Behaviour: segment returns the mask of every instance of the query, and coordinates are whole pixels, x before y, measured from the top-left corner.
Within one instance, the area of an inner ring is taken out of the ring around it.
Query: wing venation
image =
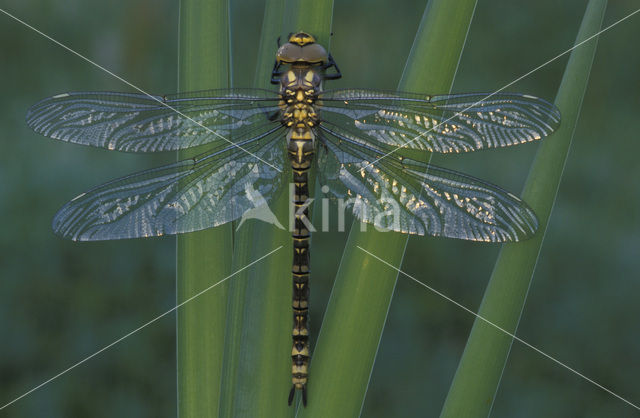
[[[384,153],[384,149],[376,150],[373,146],[366,147],[344,136],[337,137],[324,126],[318,162],[322,184],[328,186],[333,198],[343,199],[343,205],[351,206],[357,219],[381,229],[411,234],[440,236],[466,240],[496,242],[518,241],[531,237],[537,229],[537,220],[532,210],[520,199],[499,187],[463,174],[408,159],[385,158],[372,165],[378,153]]]
[[[120,239],[167,235],[196,231],[220,225],[238,219],[246,212],[270,201],[280,191],[286,171],[284,161],[285,152],[281,144],[281,128],[275,128],[261,139],[244,141],[242,147],[259,156],[259,160],[232,145],[206,154],[202,156],[134,174],[106,183],[78,196],[61,208],[53,220],[53,230],[67,239],[84,241]]]
[[[266,131],[275,124],[270,115],[278,111],[277,94],[264,90],[235,90],[215,90],[168,96],[148,96],[143,94],[98,92],[77,92],[60,94],[40,101],[29,109],[26,119],[29,126],[37,132],[48,137],[67,142],[129,152],[150,152],[179,150],[210,143],[233,143],[247,138],[251,134]]]
[[[488,94],[457,94],[433,96],[368,90],[336,90],[325,92],[321,97],[321,110],[323,119],[337,131],[345,131],[355,136],[364,134],[371,142],[395,147],[419,149],[441,153],[454,153],[509,146],[538,140],[557,129],[560,122],[560,115],[557,108],[545,100],[528,95],[510,93]]]

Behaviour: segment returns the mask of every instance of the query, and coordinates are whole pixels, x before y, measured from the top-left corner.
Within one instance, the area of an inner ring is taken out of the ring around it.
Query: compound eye
[[[313,44],[309,44],[301,48],[302,61],[310,63],[324,63],[328,62],[328,54],[326,50],[320,45],[315,43]]]
[[[281,46],[278,50],[276,56],[276,60],[279,62],[291,63],[293,62],[300,61],[302,56],[302,49],[300,46],[288,43]]]

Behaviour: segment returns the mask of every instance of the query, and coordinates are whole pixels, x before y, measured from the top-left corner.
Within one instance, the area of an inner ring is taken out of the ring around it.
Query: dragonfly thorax
[[[310,163],[315,145],[315,135],[313,128],[320,122],[315,108],[315,104],[319,93],[321,91],[322,77],[312,66],[297,66],[281,74],[280,91],[281,97],[280,106],[282,114],[281,122],[288,130],[286,138],[290,155],[290,160],[298,166],[308,161]]]
[[[322,76],[318,71],[318,69],[308,65],[293,65],[289,70],[284,72],[280,79],[280,94],[289,98],[300,90],[311,100],[315,100],[319,91],[322,89]]]

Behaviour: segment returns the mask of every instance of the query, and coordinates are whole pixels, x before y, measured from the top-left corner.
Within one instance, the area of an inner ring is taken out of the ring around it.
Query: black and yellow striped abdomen
[[[296,390],[302,390],[303,403],[306,403],[306,388],[310,355],[308,320],[309,277],[310,273],[309,260],[310,225],[309,216],[309,174],[315,153],[315,133],[314,128],[319,121],[314,107],[321,84],[321,77],[310,65],[295,66],[281,77],[281,101],[282,123],[288,128],[287,137],[287,150],[293,174],[293,192],[294,223],[292,232],[293,244],[293,261],[292,265],[293,287],[292,307],[293,311],[292,381],[293,385],[289,398],[290,405]]]

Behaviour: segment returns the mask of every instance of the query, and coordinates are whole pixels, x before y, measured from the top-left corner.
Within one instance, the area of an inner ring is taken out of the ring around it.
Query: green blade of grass
[[[219,417],[250,417],[287,416],[286,402],[278,403],[273,401],[278,395],[285,396],[288,380],[286,356],[288,349],[286,334],[288,329],[286,312],[288,291],[286,284],[287,263],[288,233],[260,221],[249,219],[235,232],[233,266],[234,270],[241,268],[252,260],[281,246],[285,246],[263,261],[259,269],[253,269],[242,272],[230,284],[223,382]],[[255,87],[269,88],[269,71],[273,63],[276,40],[281,31],[284,0],[271,0],[266,3],[261,36],[259,40],[259,48]],[[268,205],[282,224],[286,220],[286,191]]]
[[[233,266],[239,268],[256,258],[280,246],[284,247],[262,262],[259,270],[249,270],[240,275],[231,283],[227,325],[222,397],[219,417],[280,417],[293,416],[295,409],[287,405],[287,399],[291,384],[291,344],[292,315],[291,304],[292,284],[291,280],[292,246],[291,232],[256,220],[248,220],[235,234]],[[301,29],[318,35],[320,42],[329,40],[332,1],[312,1],[276,0],[267,2],[261,35],[255,85],[262,88],[275,89],[270,84],[271,71],[274,63],[278,37]],[[269,206],[282,225],[287,227],[289,223],[290,198],[287,186],[283,186],[284,190]],[[289,167],[285,167],[284,182],[288,186],[292,177]]]
[[[383,254],[386,260],[395,265],[401,264],[408,236],[402,234],[376,232],[370,225],[367,232],[362,232],[358,222],[352,226],[323,323],[317,346],[314,351],[310,370],[309,387],[309,406],[299,415],[305,417],[356,417],[360,414],[398,273],[390,269],[381,269],[379,262],[358,248],[359,246],[374,254]],[[444,93],[450,90],[475,6],[476,0],[457,1],[431,0],[426,8],[399,86],[400,90]]]
[[[292,32],[303,31],[311,34],[316,37],[317,41],[326,48],[330,48],[330,39],[333,8],[333,0],[323,0],[319,1],[315,0],[287,0],[285,23],[285,30],[286,34]]]
[[[221,377],[225,324],[226,298],[226,283],[211,292],[206,293],[180,308],[177,313],[177,349],[178,415],[184,418],[217,416]],[[228,0],[180,0],[179,60],[179,90],[184,91],[228,87],[230,83],[229,20],[229,9]],[[216,228],[184,235],[177,237],[177,303],[181,302],[224,278],[231,272],[232,246],[232,230],[230,224]],[[195,152],[179,152],[179,159],[191,157]]]
[[[556,134],[542,142],[535,158],[523,191],[523,199],[530,204],[538,216],[540,227],[532,239],[521,243],[505,244],[501,250],[478,313],[483,318],[510,332],[515,333],[533,274],[561,177],[585,91],[596,47],[595,39],[573,50],[566,68],[555,102],[562,115],[562,125]],[[474,324],[440,417],[486,417],[491,409],[513,339],[478,317]],[[577,37],[577,43],[596,33],[600,28],[606,6],[606,0],[590,0]]]

